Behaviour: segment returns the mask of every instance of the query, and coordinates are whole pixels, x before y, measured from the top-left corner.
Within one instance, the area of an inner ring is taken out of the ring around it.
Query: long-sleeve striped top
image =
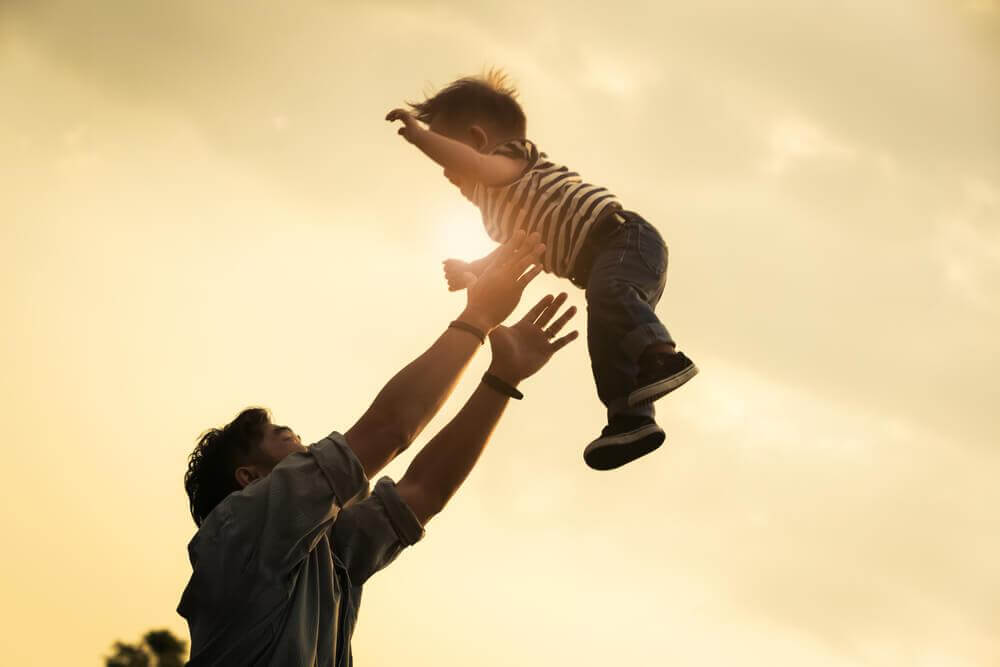
[[[570,277],[577,256],[593,223],[610,207],[621,208],[620,202],[607,189],[584,182],[579,174],[549,160],[530,140],[520,139],[500,144],[492,153],[526,161],[526,166],[519,179],[507,185],[492,187],[477,183],[472,190],[472,200],[481,210],[484,225],[490,237],[500,243],[507,242],[516,231],[539,232],[546,247],[542,262],[545,270],[561,277]]]

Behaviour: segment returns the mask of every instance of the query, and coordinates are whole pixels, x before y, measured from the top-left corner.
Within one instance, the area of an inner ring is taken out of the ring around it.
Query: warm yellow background
[[[354,645],[359,665],[683,665],[1000,665],[1000,459],[997,426],[1000,314],[1000,12],[997,1],[898,0],[608,3],[327,2],[1,0],[0,8],[0,403],[2,407],[2,662],[8,665],[96,665],[113,640],[162,626],[187,634],[174,608],[189,571],[184,548],[194,529],[180,482],[198,432],[258,403],[311,440],[350,426],[391,373],[426,347],[461,307],[463,296],[445,292],[439,261],[490,249],[474,209],[381,118],[400,101],[493,63],[506,67],[520,85],[531,137],[548,153],[616,193],[660,228],[671,248],[670,280],[659,312],[703,374],[659,406],[669,446],[617,473],[586,469],[580,451],[603,425],[583,341],[574,344],[527,384],[469,481],[420,543],[369,584]],[[445,411],[452,414],[488,360],[484,352]],[[545,276],[532,285],[528,300],[565,285]],[[388,470],[398,477],[413,454]]]

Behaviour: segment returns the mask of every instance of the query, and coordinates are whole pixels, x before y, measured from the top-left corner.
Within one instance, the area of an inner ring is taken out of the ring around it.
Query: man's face
[[[261,451],[269,460],[273,461],[272,467],[292,453],[306,451],[306,447],[302,444],[301,439],[290,427],[281,425],[269,424],[266,432],[260,444]]]
[[[290,454],[307,451],[300,438],[291,428],[283,425],[268,424],[265,433],[257,447],[259,451],[255,457],[255,461],[238,467],[235,472],[236,481],[243,487],[269,474],[274,467]]]

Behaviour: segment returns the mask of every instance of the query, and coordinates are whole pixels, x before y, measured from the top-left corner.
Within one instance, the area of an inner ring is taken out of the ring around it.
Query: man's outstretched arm
[[[397,455],[407,448],[437,412],[450,394],[462,372],[481,343],[474,335],[466,331],[447,329],[427,351],[400,371],[388,382],[362,417],[345,435],[350,447],[361,462],[366,475],[371,478]],[[537,233],[529,236],[519,233],[501,248],[489,266],[468,292],[468,306],[457,319],[488,334],[511,314],[517,304],[524,288],[540,271],[542,267],[534,266],[544,250]]]
[[[397,486],[398,493],[414,513],[422,525],[441,511],[469,474],[480,456],[510,398],[482,382],[459,413],[418,453]],[[554,299],[547,297],[540,302],[514,327],[498,327],[490,336],[494,356],[489,372],[513,387],[539,370],[556,351],[577,337],[575,331],[557,340],[551,340],[575,313],[575,308],[570,308],[547,329],[547,325],[565,301],[566,294]]]

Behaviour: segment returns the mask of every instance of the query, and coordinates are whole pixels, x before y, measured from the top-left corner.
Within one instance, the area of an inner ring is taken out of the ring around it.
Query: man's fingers
[[[539,244],[541,240],[541,235],[538,231],[526,236],[522,241],[517,250],[518,255],[529,252]]]
[[[528,311],[519,323],[520,324],[533,324],[540,314],[547,308],[554,298],[552,295],[546,295],[534,306]]]
[[[502,245],[490,264],[488,268],[500,267],[504,265],[523,241],[525,237],[525,232],[519,229],[507,242]]]
[[[550,304],[549,306],[540,313],[538,318],[535,322],[535,325],[543,329],[565,302],[568,295],[564,292],[558,295]]]
[[[546,337],[551,339],[556,336],[569,320],[576,314],[577,310],[575,306],[567,309],[565,313],[556,320],[546,331]]]
[[[516,254],[519,257],[524,257],[540,251],[538,249],[541,243],[541,234],[537,232],[534,232],[524,238]]]
[[[521,276],[517,281],[519,286],[524,287],[537,277],[542,272],[543,268],[541,265],[536,265]]]
[[[578,337],[578,331],[575,330],[563,337],[558,339],[552,343],[552,351],[553,353],[561,349],[574,340]]]
[[[512,253],[505,258],[505,263],[500,265],[510,269],[514,269],[519,261],[532,254],[537,248],[540,238],[540,234],[536,232],[525,236],[523,231],[518,231],[518,242],[514,245]]]
[[[510,263],[511,268],[515,275],[521,274],[526,268],[540,259],[544,253],[546,245],[542,244],[538,244],[533,248],[527,251],[522,255],[518,255],[513,258]]]

